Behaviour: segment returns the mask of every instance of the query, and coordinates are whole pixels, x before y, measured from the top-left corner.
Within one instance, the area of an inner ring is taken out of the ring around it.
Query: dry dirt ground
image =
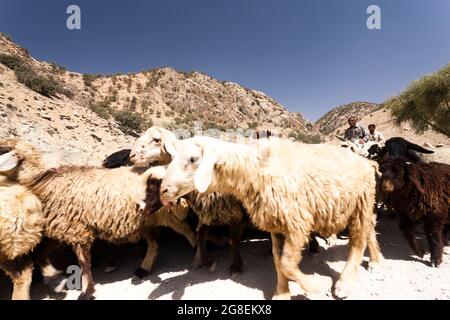
[[[241,244],[241,251],[245,269],[244,273],[236,279],[230,279],[228,269],[230,262],[229,247],[213,247],[212,254],[216,261],[216,270],[212,273],[204,269],[188,271],[188,267],[193,255],[193,251],[185,239],[170,231],[164,229],[160,238],[160,254],[154,266],[153,273],[142,283],[138,285],[131,284],[131,274],[139,262],[140,247],[134,247],[123,253],[117,270],[111,274],[104,273],[102,263],[93,269],[96,282],[96,296],[97,300],[110,299],[225,299],[270,299],[276,284],[276,277],[272,257],[269,253],[270,241],[259,234],[250,234]],[[358,281],[353,292],[347,299],[450,299],[450,255],[444,255],[444,261],[439,268],[430,268],[429,263],[429,253],[422,259],[413,255],[398,229],[394,219],[382,214],[377,225],[378,237],[382,251],[386,259],[382,267],[372,273],[368,272],[365,268],[368,259],[367,254],[359,271]],[[334,246],[327,247],[325,241],[319,240],[321,246],[319,255],[313,256],[306,252],[300,268],[307,274],[316,273],[328,280],[328,287],[320,294],[303,295],[296,283],[290,283],[293,299],[333,299],[330,288],[337,278],[344,265],[347,251],[347,240],[340,238]],[[32,299],[76,299],[79,291],[71,290],[62,290],[57,294],[49,294],[50,290],[43,283],[37,283],[32,286]],[[8,279],[2,274],[0,278],[0,299],[9,299],[11,292],[11,286]],[[445,251],[450,251],[448,246]]]

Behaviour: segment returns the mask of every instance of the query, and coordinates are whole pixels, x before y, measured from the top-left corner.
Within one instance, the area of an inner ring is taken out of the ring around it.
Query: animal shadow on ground
[[[158,241],[159,247],[159,252],[150,275],[144,279],[144,283],[148,281],[158,286],[148,294],[148,299],[157,299],[169,294],[173,300],[182,299],[185,293],[185,289],[197,284],[230,279],[231,254],[229,245],[219,246],[211,246],[210,252],[216,263],[216,268],[212,273],[204,268],[195,270],[189,268],[194,256],[194,251],[183,237],[166,228],[162,228]],[[243,274],[231,280],[237,283],[261,291],[265,299],[271,298],[276,286],[276,275],[273,258],[270,254],[271,243],[268,234],[251,230],[245,234],[240,245],[240,250],[244,266]],[[108,246],[93,250],[93,271],[94,281],[98,284],[104,284],[127,280],[131,283],[133,272],[138,266],[145,252],[145,244],[135,245],[125,245],[119,250],[117,267],[116,271],[109,273],[104,273],[104,267],[107,263]],[[385,215],[379,214],[377,224],[378,240],[385,259],[416,261],[428,266],[429,262],[414,256],[398,227],[396,221]],[[322,276],[331,277],[334,286],[342,270],[335,270],[327,262],[345,262],[348,251],[347,241],[341,241],[336,245],[327,247],[320,241],[321,245],[319,254],[313,256],[305,248],[300,268],[306,274],[317,274]],[[33,281],[31,292],[32,299],[61,299],[65,298],[65,292],[53,293],[51,288],[38,281]],[[11,299],[12,286],[9,279],[0,270],[0,299]],[[367,269],[368,252],[366,252],[362,266]],[[308,297],[301,294],[291,298],[303,300]],[[417,234],[420,235],[421,228],[417,227]],[[428,247],[425,241],[424,248]]]

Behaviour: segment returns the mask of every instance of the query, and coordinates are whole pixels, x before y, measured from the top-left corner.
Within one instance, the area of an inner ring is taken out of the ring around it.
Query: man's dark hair
[[[371,127],[376,128],[376,125],[375,124],[371,124],[367,127],[370,128]]]

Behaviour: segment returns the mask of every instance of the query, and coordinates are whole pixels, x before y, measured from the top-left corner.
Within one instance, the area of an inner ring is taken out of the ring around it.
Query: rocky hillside
[[[15,44],[4,36],[0,36],[0,53],[20,58],[30,69],[48,79],[52,79],[60,85],[54,98],[62,98],[93,111],[106,120],[115,119],[123,130],[128,133],[141,130],[153,124],[171,128],[178,127],[193,128],[193,121],[202,121],[204,129],[212,128],[225,129],[269,129],[288,135],[292,132],[307,133],[312,126],[300,114],[287,111],[284,107],[262,92],[248,89],[231,82],[219,81],[199,72],[182,72],[166,67],[145,71],[135,74],[99,75],[84,75],[74,72],[70,72],[56,64],[36,61],[26,50]]]
[[[48,98],[33,91],[16,81],[15,73],[0,63],[0,137],[18,136],[23,137],[45,151],[58,153],[59,159],[69,163],[90,164],[98,164],[107,154],[127,146],[132,142],[132,138],[123,134],[118,125],[113,121],[108,121],[98,117],[95,113],[64,96],[57,98]]]
[[[62,150],[62,157],[69,162],[96,163],[112,152],[130,145],[136,136],[152,124],[174,129],[182,127],[192,132],[195,122],[200,121],[204,129],[213,128],[224,129],[269,129],[280,134],[308,142],[333,141],[336,134],[342,135],[350,115],[355,115],[365,123],[372,122],[383,125],[396,135],[407,134],[414,141],[422,140],[406,128],[396,128],[389,114],[379,105],[368,102],[356,102],[333,109],[325,115],[314,125],[305,120],[300,113],[291,112],[262,92],[248,89],[231,82],[219,81],[199,72],[182,72],[166,67],[133,74],[101,75],[87,75],[68,71],[57,64],[37,61],[25,50],[0,33],[0,138],[11,135],[22,136],[48,151]],[[427,132],[424,137],[432,142],[448,144],[448,138]],[[379,122],[368,117],[381,114]]]

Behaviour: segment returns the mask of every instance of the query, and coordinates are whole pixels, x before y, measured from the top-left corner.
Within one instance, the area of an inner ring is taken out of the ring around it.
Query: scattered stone
[[[103,141],[101,140],[103,139],[95,134],[91,134],[91,138],[92,137],[99,142]]]
[[[435,147],[438,148],[444,147],[444,144],[440,143],[438,143],[438,145],[437,143]]]
[[[434,148],[432,144],[428,142],[426,142],[425,141],[424,146],[430,148]]]

